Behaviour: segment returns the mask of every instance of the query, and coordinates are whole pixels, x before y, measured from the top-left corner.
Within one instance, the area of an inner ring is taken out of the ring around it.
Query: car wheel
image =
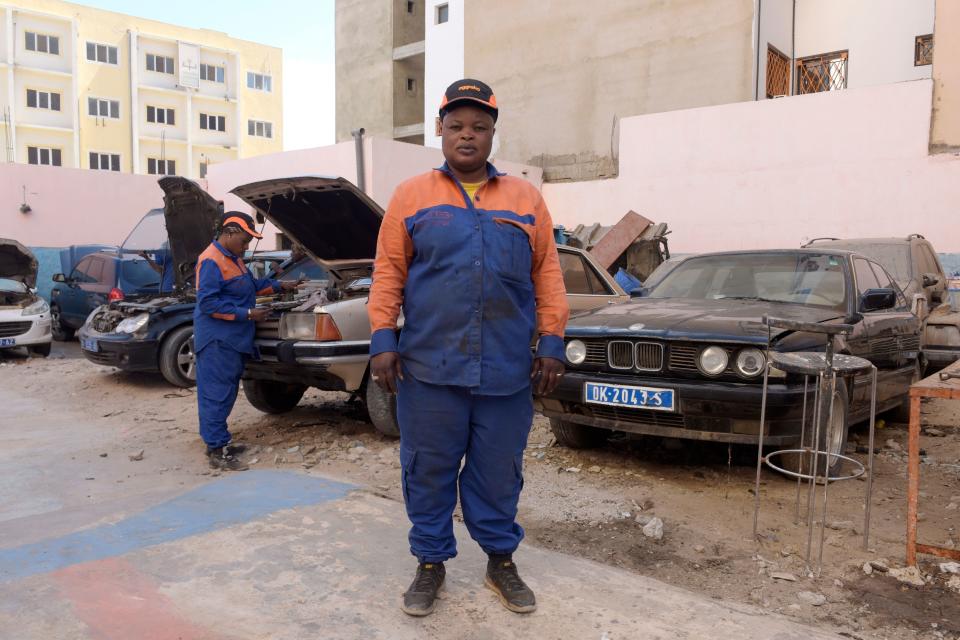
[[[53,339],[59,341],[70,341],[74,336],[75,330],[72,329],[62,324],[61,312],[58,306],[52,305],[50,309],[51,319],[51,330]]]
[[[48,357],[51,352],[51,343],[45,343],[47,344],[34,345],[28,346],[28,350],[31,355],[42,357]]]
[[[397,410],[396,395],[385,391],[376,383],[368,380],[366,384],[365,403],[370,421],[378,431],[384,435],[392,437],[400,437],[400,431],[397,416]]]
[[[569,448],[578,449],[594,448],[604,444],[610,432],[604,429],[560,420],[552,417],[549,424],[558,444]]]
[[[273,381],[244,379],[242,384],[245,395],[250,404],[264,413],[275,414],[287,412],[296,407],[306,390],[308,386]]]
[[[196,373],[195,354],[193,348],[193,325],[186,325],[178,328],[171,332],[161,345],[159,356],[159,368],[164,378],[172,385],[187,388],[196,385]]]
[[[845,453],[848,438],[849,420],[849,403],[846,385],[838,379],[837,388],[833,400],[833,428],[828,430],[831,436],[828,443],[827,433],[820,432],[818,450],[826,451],[828,455],[820,455],[816,463],[818,479],[822,480],[824,475],[833,476],[837,475],[844,461],[837,456]],[[812,470],[812,456],[800,453],[782,455],[779,459],[783,468],[794,473],[809,474]],[[809,431],[812,427],[808,423],[807,442],[811,442],[811,435]],[[824,465],[828,460],[829,472],[824,474]]]

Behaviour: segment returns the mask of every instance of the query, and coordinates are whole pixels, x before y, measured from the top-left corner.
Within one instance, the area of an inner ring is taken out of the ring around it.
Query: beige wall
[[[932,123],[930,141],[930,152],[935,153],[960,150],[960,3],[955,0],[937,0],[935,16],[933,78],[934,86]]]
[[[336,0],[335,11],[336,142],[349,140],[351,130],[363,127],[368,135],[393,138],[393,106],[394,80],[392,55],[394,38],[392,16],[394,0]]]
[[[754,1],[750,0],[611,0],[591,3],[519,3],[512,0],[487,0],[466,3],[464,73],[490,83],[496,93],[502,111],[498,129],[502,156],[544,167],[547,180],[588,179],[615,174],[614,151],[617,119],[638,114],[749,100],[753,98]]]

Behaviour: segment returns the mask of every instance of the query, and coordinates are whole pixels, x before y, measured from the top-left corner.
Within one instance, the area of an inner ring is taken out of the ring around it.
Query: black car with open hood
[[[0,238],[0,278],[17,281],[31,288],[35,288],[38,269],[38,263],[32,252],[26,247],[15,240]]]

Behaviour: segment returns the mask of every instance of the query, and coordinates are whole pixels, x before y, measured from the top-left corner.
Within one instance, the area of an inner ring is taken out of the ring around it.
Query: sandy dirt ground
[[[796,483],[766,472],[761,486],[760,543],[752,537],[755,450],[658,439],[612,440],[602,450],[576,451],[555,446],[546,418],[537,417],[528,444],[520,519],[530,544],[611,564],[725,601],[750,603],[852,638],[873,639],[937,638],[960,639],[960,576],[941,569],[939,559],[922,555],[916,585],[895,577],[903,566],[906,500],[906,426],[886,421],[878,431],[870,548],[862,549],[864,482],[856,480],[831,485],[821,576],[805,571],[806,526],[794,524]],[[66,405],[123,435],[124,449],[78,449],[77,456],[88,456],[89,475],[77,479],[77,491],[85,492],[92,504],[109,497],[112,486],[153,474],[163,486],[196,484],[197,476],[211,475],[196,430],[195,392],[170,387],[157,375],[124,373],[80,359],[76,343],[57,344],[50,359],[28,358],[8,353],[0,355],[0,384],[36,401],[38,413]],[[245,457],[253,468],[291,468],[319,472],[369,486],[386,497],[400,502],[398,441],[379,435],[367,421],[361,404],[349,402],[347,395],[310,390],[294,411],[278,416],[262,414],[248,404],[241,392],[231,423],[235,438],[253,445]],[[944,406],[928,406],[923,447],[920,540],[960,549],[960,412]],[[859,460],[865,458],[866,428],[852,431],[848,452]],[[663,538],[645,536],[644,527],[652,517],[663,521]]]

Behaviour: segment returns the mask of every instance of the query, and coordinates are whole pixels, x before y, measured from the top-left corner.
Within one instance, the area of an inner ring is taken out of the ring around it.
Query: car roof
[[[918,241],[926,241],[925,237],[918,235],[914,235],[906,237],[887,237],[865,238],[821,238],[812,240],[802,246],[809,248],[819,246],[862,244],[879,244],[900,245],[907,244]]]
[[[700,253],[694,254],[684,257],[681,261],[697,258],[715,256],[738,255],[786,254],[791,254],[834,255],[846,257],[859,253],[854,251],[842,249],[828,249],[824,250],[819,247],[811,247],[807,248],[783,249],[758,249]]]

